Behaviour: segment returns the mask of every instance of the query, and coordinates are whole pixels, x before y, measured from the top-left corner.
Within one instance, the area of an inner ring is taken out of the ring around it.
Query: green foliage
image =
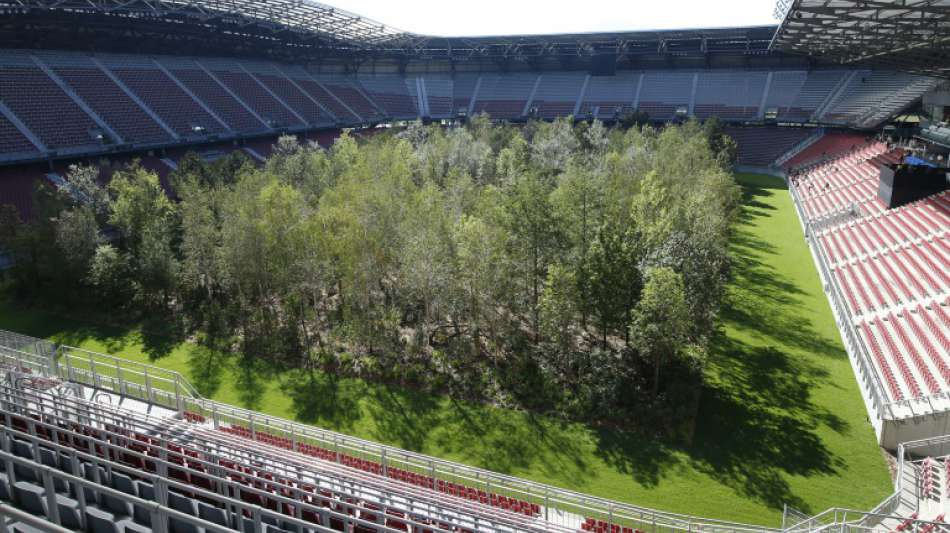
[[[98,186],[96,168],[75,168],[62,192],[49,196],[43,215],[31,228],[19,224],[3,238],[23,261],[19,286],[25,289],[48,279],[86,299],[121,306],[131,313],[174,317],[179,328],[209,349],[241,352],[248,365],[266,361],[292,368],[316,368],[452,393],[472,399],[523,406],[575,417],[636,424],[642,398],[660,412],[679,401],[671,391],[694,391],[701,383],[703,354],[710,341],[728,273],[728,236],[738,203],[736,188],[717,151],[718,129],[693,122],[662,129],[607,130],[601,122],[576,125],[570,119],[531,123],[522,129],[495,125],[479,114],[464,128],[445,129],[413,124],[402,132],[377,135],[362,144],[345,134],[327,151],[289,136],[278,138],[273,156],[259,169],[237,154],[208,163],[193,155],[186,156],[172,178],[178,203],[170,200],[156,176],[136,164],[114,171],[107,189]],[[100,231],[109,226],[118,238],[102,245]]]

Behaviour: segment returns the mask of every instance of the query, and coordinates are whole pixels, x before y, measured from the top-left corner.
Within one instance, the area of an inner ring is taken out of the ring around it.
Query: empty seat
[[[129,495],[138,496],[138,492],[135,484],[131,478],[123,474],[117,472],[113,472],[112,477],[112,488]]]
[[[197,511],[195,501],[190,498],[169,490],[168,497],[168,507],[188,515],[197,516]],[[168,520],[171,533],[200,533],[202,529],[192,524],[176,519],[172,518]]]
[[[13,484],[13,491],[15,500],[20,508],[34,514],[42,515],[46,515],[45,495],[45,491],[41,486],[25,481],[20,481]]]
[[[228,526],[227,513],[225,509],[219,508],[200,501],[197,504],[199,518],[214,523],[224,526]]]

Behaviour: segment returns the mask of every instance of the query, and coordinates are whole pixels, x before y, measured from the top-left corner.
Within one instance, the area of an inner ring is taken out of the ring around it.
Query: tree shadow
[[[582,485],[590,465],[583,459],[580,433],[569,424],[545,417],[507,410],[487,407],[477,407],[453,399],[448,408],[444,410],[440,430],[436,436],[436,443],[442,449],[488,469],[507,474],[522,472],[540,473],[574,487]]]
[[[220,388],[224,372],[228,366],[230,355],[198,344],[190,344],[188,348],[187,360],[188,370],[188,376],[191,382],[202,396],[209,398],[214,396]]]
[[[233,373],[235,380],[234,386],[237,391],[238,399],[242,407],[252,410],[260,410],[269,377],[273,374],[273,370],[269,363],[259,358],[242,354],[238,354],[234,363]]]
[[[171,354],[174,349],[186,341],[186,336],[183,330],[162,314],[152,318],[145,319],[138,324],[143,353],[153,362],[157,361]]]
[[[818,432],[824,427],[843,435],[851,431],[850,423],[812,399],[812,388],[831,385],[829,371],[804,354],[838,358],[846,356],[840,344],[819,334],[802,303],[807,291],[780,269],[777,246],[756,236],[750,228],[775,215],[775,209],[763,201],[785,187],[777,178],[756,178],[747,183],[743,176],[743,207],[732,238],[733,275],[720,317],[732,332],[718,331],[714,336],[692,444],[681,446],[665,445],[656,440],[616,431],[599,432],[597,454],[610,465],[645,487],[657,487],[664,475],[688,461],[689,465],[744,497],[780,511],[785,503],[809,513],[813,509],[790,487],[789,476],[833,475],[845,467],[843,460],[829,449]]]
[[[369,403],[368,413],[375,421],[374,438],[385,442],[392,443],[398,447],[419,452],[424,451],[431,432],[439,423],[440,402],[434,396],[406,390],[397,390],[387,387],[377,387],[370,392],[374,401]]]
[[[353,429],[355,423],[361,419],[363,415],[360,403],[366,392],[363,385],[351,380],[344,380],[335,375],[309,370],[305,371],[287,373],[281,381],[284,392],[289,396],[292,402],[291,408],[295,419],[308,424],[328,426],[344,432]]]

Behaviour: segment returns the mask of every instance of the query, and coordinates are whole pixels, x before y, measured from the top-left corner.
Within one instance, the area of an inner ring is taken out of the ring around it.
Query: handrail
[[[151,365],[129,361],[119,357],[61,345],[54,345],[56,357],[45,357],[33,362],[34,368],[66,380],[99,388],[109,385],[117,393],[152,403],[161,400],[173,405],[173,409],[181,413],[188,411],[210,418],[217,428],[222,417],[244,422],[251,427],[281,432],[296,439],[308,439],[366,455],[372,454],[383,462],[396,462],[445,481],[461,479],[471,480],[492,490],[521,495],[555,511],[562,509],[568,512],[575,507],[587,508],[605,517],[626,518],[633,521],[680,531],[698,531],[732,533],[777,532],[781,529],[662,511],[585,494],[397,448],[241,408],[204,398],[180,373]],[[0,356],[24,358],[24,352],[3,344],[3,333],[0,329]],[[171,391],[155,387],[155,381],[174,387]],[[143,382],[129,381],[129,377],[142,378]]]

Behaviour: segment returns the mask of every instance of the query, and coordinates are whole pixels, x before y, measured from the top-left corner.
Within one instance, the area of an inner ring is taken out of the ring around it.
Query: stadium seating
[[[453,84],[453,106],[452,114],[453,116],[460,111],[469,112],[473,97],[476,89],[480,88],[480,76],[472,74],[459,74],[455,76]]]
[[[909,74],[888,72],[877,72],[863,71],[851,77],[849,82],[821,118],[822,122],[855,125],[859,126],[876,125],[875,117],[885,117],[890,116],[902,110],[936,85],[936,80],[915,77]]]
[[[357,122],[363,119],[349,109],[336,97],[330,93],[308,73],[303,68],[297,67],[284,67],[283,72],[289,77],[312,98],[333,115],[337,121],[341,121],[347,123]]]
[[[3,102],[40,140],[47,148],[66,152],[98,148],[102,143],[93,135],[100,127],[63,90],[26,56],[5,54],[0,57],[0,93]],[[15,141],[17,146],[21,149],[25,147],[21,141]]]
[[[796,99],[800,94],[809,76],[807,71],[777,71],[771,73],[771,81],[765,103],[765,111],[772,109],[777,112],[776,120],[803,120],[809,118],[800,110],[792,111]],[[793,116],[797,113],[797,118]]]
[[[182,138],[202,138],[208,133],[222,133],[226,128],[213,117],[172,79],[154,64],[137,57],[129,58],[110,58],[101,60],[111,71],[172,129]]]
[[[950,313],[947,309],[950,291],[950,194],[945,192],[887,211],[877,199],[877,184],[880,165],[899,163],[902,154],[881,143],[865,141],[857,146],[850,144],[857,139],[844,136],[832,136],[812,151],[812,156],[820,150],[825,159],[797,172],[790,181],[803,218],[814,238],[815,250],[830,271],[830,280],[842,296],[839,312],[856,332],[891,401],[938,396],[950,392],[950,346],[945,331],[950,325]],[[829,159],[827,151],[837,151],[846,147],[852,149]]]
[[[51,69],[61,79],[115,131],[119,134],[125,143],[159,143],[171,141],[172,137],[136,102],[93,61],[84,55],[55,53],[36,53],[40,60]]]
[[[415,78],[404,78],[396,76],[364,76],[359,78],[359,82],[366,92],[385,112],[388,116],[396,118],[417,118],[420,114],[417,99],[412,97],[406,84],[415,85]]]
[[[301,118],[285,102],[281,101],[237,63],[224,60],[209,60],[203,59],[198,62],[207,69],[210,75],[224,85],[271,127],[276,128],[300,127],[305,125]]]
[[[742,165],[759,166],[770,166],[780,157],[813,133],[811,129],[799,128],[771,127],[754,127],[750,128],[728,127],[723,130],[737,142],[737,162]]]
[[[476,98],[474,113],[484,112],[496,119],[519,119],[525,116],[526,107],[531,98],[539,75],[534,74],[518,73],[519,74],[496,75],[481,75],[481,83]]]
[[[60,520],[99,531],[148,531],[157,515],[143,507],[140,500],[156,500],[182,514],[170,520],[172,531],[190,530],[189,519],[198,518],[227,527],[235,523],[262,531],[250,521],[278,527],[277,531],[297,531],[308,523],[323,525],[341,531],[504,531],[571,532],[575,527],[536,520],[542,508],[535,504],[373,462],[247,428],[228,426],[213,430],[203,416],[184,412],[184,420],[146,415],[70,396],[54,396],[44,389],[55,386],[35,380],[36,388],[15,391],[1,384],[7,402],[16,397],[16,412],[0,416],[0,435],[13,453],[0,474],[0,499],[15,499],[20,505],[42,516],[53,517],[47,501],[59,501]],[[91,482],[83,487],[47,478],[46,472],[67,472]],[[108,487],[133,497],[122,498]]]
[[[278,97],[288,105],[310,125],[326,125],[334,123],[329,115],[323,111],[318,103],[293,81],[288,78],[272,65],[261,62],[245,63],[245,65],[255,78],[265,85]]]
[[[430,76],[420,77],[426,94],[429,116],[436,118],[451,118],[454,114],[453,104],[454,86],[453,81],[450,77]]]
[[[647,71],[644,75],[637,108],[645,112],[654,120],[668,120],[676,118],[678,110],[682,109],[688,113],[692,99],[693,83],[696,73],[679,71]]]
[[[216,81],[192,61],[181,59],[162,58],[160,61],[176,79],[211,109],[232,131],[250,133],[265,131],[269,128],[249,111],[242,103],[237,100]]]
[[[577,73],[546,73],[541,75],[540,81],[530,106],[537,109],[537,116],[546,119],[552,119],[572,115],[587,76]]]
[[[846,73],[841,71],[811,71],[801,88],[800,92],[786,111],[780,115],[780,119],[795,121],[811,121],[815,114],[842,80]]]
[[[325,89],[329,91],[348,108],[364,120],[374,120],[382,117],[382,115],[374,103],[368,99],[355,80],[337,77],[330,77],[326,78],[319,78],[320,83]]]
[[[768,73],[763,72],[728,71],[705,71],[698,74],[693,113],[696,117],[703,119],[713,116],[728,120],[752,120],[758,118]]]
[[[592,76],[589,80],[583,100],[579,116],[591,116],[605,120],[613,119],[633,110],[641,75],[641,73],[619,73],[615,76]]]
[[[0,158],[7,158],[12,159],[36,157],[39,154],[37,147],[28,139],[5,117],[0,114]]]

